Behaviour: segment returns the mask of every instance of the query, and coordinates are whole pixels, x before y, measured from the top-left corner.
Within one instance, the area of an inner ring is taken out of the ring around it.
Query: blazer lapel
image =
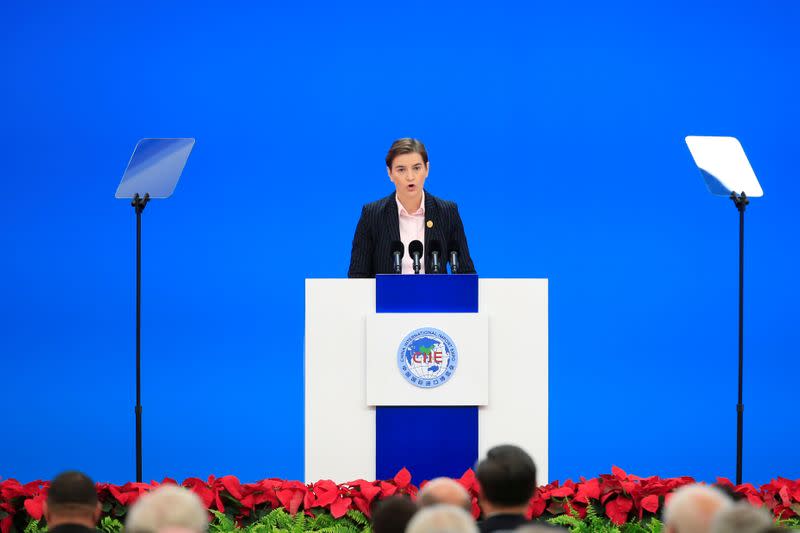
[[[387,231],[391,241],[400,241],[399,220],[399,215],[395,195],[397,193],[392,193],[387,199],[386,205],[384,211],[384,231]]]
[[[429,247],[430,241],[438,238],[440,228],[438,226],[438,214],[433,196],[425,189],[425,218],[424,241],[424,258],[426,273],[431,273],[432,265],[430,260]]]

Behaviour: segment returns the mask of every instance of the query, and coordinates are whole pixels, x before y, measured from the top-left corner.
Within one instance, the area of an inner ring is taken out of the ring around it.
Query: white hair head
[[[139,498],[128,513],[125,527],[126,533],[160,533],[166,530],[187,530],[194,533],[205,533],[208,525],[208,514],[199,497],[187,489],[172,485],[164,485]]]
[[[733,505],[720,511],[713,521],[711,528],[711,533],[728,533],[734,531],[738,533],[760,533],[773,525],[773,521],[771,515],[765,509],[755,507],[746,501],[741,501]]]
[[[472,505],[472,498],[466,489],[459,483],[451,478],[443,477],[439,477],[430,481],[421,488],[418,494],[417,502],[420,507],[427,507],[438,504],[446,504],[461,507],[470,513]]]
[[[415,515],[409,523],[406,529],[406,533],[478,533],[478,528],[472,516],[462,508],[449,505],[444,505],[440,504],[424,508]]]
[[[733,502],[726,494],[716,487],[698,484],[694,484],[681,487],[674,491],[671,497],[667,502],[664,509],[664,521],[666,533],[710,533],[711,525],[718,512],[731,506]]]

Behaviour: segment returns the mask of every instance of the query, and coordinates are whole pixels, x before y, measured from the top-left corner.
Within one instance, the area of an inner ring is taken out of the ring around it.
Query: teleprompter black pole
[[[749,200],[743,191],[739,196],[734,192],[731,197],[739,212],[739,319],[738,352],[738,401],[736,409],[737,411],[737,439],[736,462],[736,485],[742,484],[742,460],[743,438],[743,413],[744,409],[743,400],[743,326],[744,322],[743,317],[744,308],[743,304],[744,282],[744,213]]]
[[[135,208],[136,218],[136,327],[135,331],[136,387],[135,426],[136,482],[142,482],[142,417],[141,394],[141,274],[141,215],[150,198],[148,192],[141,198],[138,193],[134,195],[131,205]]]

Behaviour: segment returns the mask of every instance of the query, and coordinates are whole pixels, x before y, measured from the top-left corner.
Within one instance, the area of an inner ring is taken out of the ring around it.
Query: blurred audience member
[[[554,533],[554,531],[569,531],[565,529],[548,523],[531,522],[527,524],[522,526],[513,531],[516,533]]]
[[[732,506],[732,502],[729,497],[716,487],[698,484],[693,484],[677,488],[667,502],[664,509],[664,521],[665,533],[710,533],[712,523],[718,513]]]
[[[479,500],[484,519],[478,523],[481,533],[488,533],[501,530],[512,530],[528,522],[525,517],[529,502],[536,487],[536,467],[531,457],[521,448],[511,445],[500,445],[489,450],[485,458],[477,465],[476,474],[481,489]]]
[[[43,512],[49,533],[96,533],[96,526],[101,514],[101,507],[98,501],[95,484],[89,477],[79,471],[68,471],[58,475],[51,483],[43,507]]]
[[[372,529],[373,533],[404,533],[409,522],[418,510],[418,506],[406,496],[394,496],[389,498],[379,501],[372,512]]]
[[[199,497],[187,489],[173,485],[164,485],[139,498],[129,511],[125,527],[125,533],[205,533],[208,527],[208,513]]]
[[[770,513],[763,509],[754,507],[746,501],[741,501],[720,511],[712,522],[710,533],[763,533],[773,525],[773,521]]]
[[[427,507],[419,511],[412,519],[407,526],[406,533],[480,533],[471,514],[466,511],[462,508],[450,505],[440,504]]]
[[[470,514],[472,510],[472,498],[466,489],[458,482],[450,478],[440,477],[432,480],[422,487],[418,494],[417,503],[420,507],[427,507],[438,504],[447,504],[463,508]]]

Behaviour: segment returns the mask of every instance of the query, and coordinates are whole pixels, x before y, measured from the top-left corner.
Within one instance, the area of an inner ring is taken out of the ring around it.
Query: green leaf
[[[39,533],[46,530],[46,528],[40,528],[39,524],[39,520],[31,520],[26,526],[23,533]]]
[[[98,527],[98,529],[107,533],[121,533],[123,529],[123,524],[118,520],[107,516],[102,518]]]

